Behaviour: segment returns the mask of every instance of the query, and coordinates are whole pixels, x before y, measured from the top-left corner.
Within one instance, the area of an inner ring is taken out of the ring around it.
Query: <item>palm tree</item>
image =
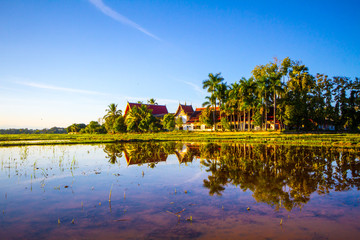
[[[274,130],[276,130],[276,99],[278,92],[282,92],[283,90],[283,85],[281,81],[281,73],[275,72],[276,73],[272,73],[269,79],[270,83],[269,87],[272,89],[273,96],[274,114],[273,112],[274,117],[273,118]]]
[[[201,105],[204,107],[210,107],[214,105],[216,100],[215,96],[207,96],[205,97],[206,101]]]
[[[243,129],[245,132],[246,124],[246,110],[248,109],[247,96],[248,82],[246,78],[242,77],[239,82],[240,87],[240,91],[243,98],[241,104],[241,108],[244,112],[243,121]]]
[[[250,116],[251,118],[251,112],[255,106],[254,107],[255,101],[255,95],[257,86],[256,83],[252,77],[248,79],[247,79],[243,77],[243,78],[240,79],[240,86],[241,92],[244,98],[243,101],[244,99],[242,106],[246,111],[247,108],[248,112],[248,131],[250,131],[251,127],[251,121]],[[245,128],[245,111],[244,112],[244,130]]]
[[[254,77],[257,82],[258,89],[257,90],[258,96],[261,100],[262,102],[262,106],[265,124],[265,130],[267,130],[267,106],[270,89],[269,86],[270,85],[268,71],[268,65],[264,66],[265,65],[257,65],[252,71],[252,73]]]
[[[105,116],[103,117],[105,120],[110,117],[113,118],[115,118],[121,115],[122,115],[122,111],[117,109],[117,104],[113,103],[112,102],[109,106],[108,104],[108,109],[104,110],[107,112]]]
[[[228,90],[227,92],[228,87],[226,83],[222,83],[217,85],[215,94],[217,99],[218,99],[219,103],[219,108],[224,107],[223,105],[225,104],[228,99]],[[222,115],[220,111],[220,113],[220,122]]]
[[[219,106],[220,106],[227,100],[228,94],[227,96],[227,91],[228,87],[226,83],[220,83],[222,84],[218,84],[216,87],[215,93],[216,97],[217,98],[219,102]]]
[[[273,63],[270,63],[265,66],[268,73],[269,79],[269,87],[271,90],[273,95],[274,113],[274,128],[276,131],[276,110],[277,106],[276,105],[277,95],[282,92],[284,91],[284,83],[281,82],[282,78],[288,74],[289,69],[291,66],[291,62],[290,58],[286,57],[288,58],[283,59],[279,67],[279,61],[275,58]]]
[[[237,113],[238,126],[238,130],[240,130],[240,112],[241,100],[241,96],[240,85],[236,82],[232,84],[231,85],[229,91],[229,101],[234,109],[233,111],[235,115]],[[235,120],[235,117],[234,118]]]
[[[213,121],[215,125],[215,131],[216,129],[216,118],[215,120],[216,112],[216,93],[217,87],[224,79],[225,78],[221,77],[221,73],[214,74],[210,73],[209,72],[208,79],[203,81],[203,89],[207,89],[208,92],[211,93],[210,99],[211,97],[212,101],[215,97],[215,100],[210,103],[213,104],[214,104]]]
[[[248,96],[247,100],[250,107],[249,118],[249,126],[250,126],[248,131],[250,131],[251,127],[250,114],[250,111],[254,117],[254,111],[258,103],[256,100],[257,100],[256,94],[257,88],[257,84],[254,79],[255,78],[250,77],[248,80]]]
[[[103,118],[105,121],[105,127],[108,132],[113,133],[115,132],[114,127],[115,120],[120,116],[122,115],[122,111],[117,109],[117,104],[113,103],[112,102],[109,106],[108,104],[108,109],[104,110],[107,112],[105,116]]]
[[[158,102],[157,104],[156,99],[152,98],[148,100],[147,101],[148,104],[158,105]]]
[[[262,103],[262,106],[265,117],[264,116],[265,124],[265,130],[267,130],[267,104],[268,100],[269,84],[269,78],[268,78],[265,76],[261,76],[258,80],[257,84],[258,88],[257,91]],[[262,128],[263,130],[263,127]]]
[[[149,130],[149,126],[153,121],[152,113],[151,115],[152,110],[148,109],[146,105],[142,105],[139,107],[134,106],[130,111],[129,111],[125,121],[127,126],[128,131],[135,132],[142,132],[147,131]]]

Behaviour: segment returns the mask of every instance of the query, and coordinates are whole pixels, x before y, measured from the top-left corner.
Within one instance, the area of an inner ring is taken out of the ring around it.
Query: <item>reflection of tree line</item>
[[[311,148],[294,146],[258,145],[233,144],[231,145],[222,145],[212,159],[203,160],[203,165],[208,166],[208,171],[212,173],[204,182],[204,186],[209,189],[210,195],[216,194],[220,195],[226,185],[231,184],[238,186],[243,190],[251,190],[255,199],[259,202],[264,202],[275,207],[276,209],[283,208],[290,210],[294,207],[301,207],[310,200],[310,195],[316,191],[320,194],[327,194],[332,188],[336,191],[345,191],[351,188],[359,189],[360,185],[359,172],[360,168],[359,153],[352,150],[345,150],[339,153],[338,149],[325,148]],[[212,152],[214,148],[210,143],[209,148]],[[207,157],[206,148],[203,148]]]
[[[215,144],[211,143],[198,145],[168,142],[164,143],[154,142],[150,143],[144,143],[108,145],[104,148],[109,157],[111,163],[115,163],[123,150],[128,164],[141,164],[148,163],[152,168],[157,162],[166,161],[168,154],[176,154],[180,163],[192,162],[194,158],[200,158],[202,165],[206,167],[209,174],[208,179],[204,179],[204,187],[208,188],[210,195],[221,195],[228,183],[237,186],[244,191],[249,190],[253,192],[253,197],[259,202],[263,202],[273,206],[277,209],[284,208],[290,211],[294,207],[300,208],[310,200],[310,195],[315,192],[319,194],[328,194],[330,190],[345,191],[351,188],[360,189],[360,172],[359,152],[351,149],[345,149],[341,151],[337,148],[266,145],[231,144]]]

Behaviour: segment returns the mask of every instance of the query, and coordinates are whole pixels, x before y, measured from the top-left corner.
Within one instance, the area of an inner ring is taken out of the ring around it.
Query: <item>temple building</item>
[[[205,126],[207,125],[201,123],[199,119],[201,114],[203,110],[207,109],[205,108],[196,108],[187,121],[184,125],[184,130],[186,129],[190,131],[210,131],[214,130],[214,126]],[[215,118],[217,126],[217,129],[221,129],[220,118],[220,109],[218,106],[216,109],[216,113]],[[211,112],[210,115],[212,116],[210,116],[212,119],[214,108],[212,107],[210,107]]]
[[[174,113],[175,119],[179,119],[180,118],[182,122],[182,124],[180,127],[178,123],[177,129],[180,130],[189,130],[186,124],[188,120],[189,120],[191,116],[194,112],[192,105],[186,105],[179,104],[179,105],[175,114]],[[178,122],[178,121],[179,120],[175,121]]]
[[[164,115],[168,114],[168,111],[166,105],[148,104],[137,103],[133,103],[127,102],[127,104],[124,112],[124,116],[126,116],[129,111],[134,107],[140,107],[141,105],[145,105],[148,109],[152,110],[152,115],[157,118],[163,118],[164,116]]]

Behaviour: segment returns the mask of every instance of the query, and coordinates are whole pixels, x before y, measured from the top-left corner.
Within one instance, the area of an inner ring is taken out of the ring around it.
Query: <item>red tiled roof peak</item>
[[[194,112],[192,105],[181,105],[180,103],[181,107],[185,113],[190,113]]]
[[[179,104],[178,108],[175,114],[175,116],[178,116],[181,112],[182,110],[186,115],[190,116],[194,111],[192,105],[185,105]]]
[[[166,105],[147,104],[135,103],[129,103],[128,101],[128,104],[125,110],[124,115],[131,109],[128,108],[139,107],[142,105],[145,105],[147,108],[152,110],[152,114],[155,115],[163,115],[168,114],[168,111]]]

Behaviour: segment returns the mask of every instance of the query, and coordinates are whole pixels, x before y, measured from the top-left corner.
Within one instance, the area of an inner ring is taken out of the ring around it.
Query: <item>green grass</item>
[[[29,134],[0,135],[0,146],[42,145],[63,144],[80,144],[103,143],[129,142],[140,141],[172,141],[195,142],[232,142],[281,144],[300,145],[323,146],[358,147],[360,147],[360,134],[341,133],[327,134],[301,133],[261,132],[197,132],[176,131],[172,132],[150,133],[135,134],[137,133],[115,134]]]

